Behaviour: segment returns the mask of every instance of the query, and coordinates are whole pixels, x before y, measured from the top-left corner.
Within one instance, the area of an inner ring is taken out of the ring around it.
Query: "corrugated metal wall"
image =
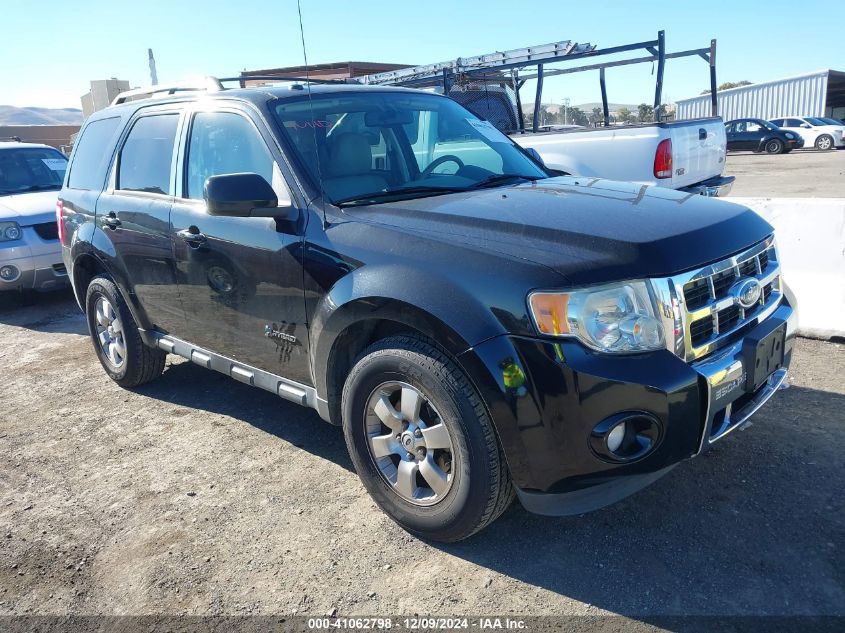
[[[821,71],[815,73],[776,81],[772,81],[719,92],[718,97],[719,114],[725,121],[747,117],[769,119],[790,115],[807,116],[824,116],[827,89],[828,71]],[[700,118],[710,116],[710,93],[697,97],[677,101],[677,119]]]

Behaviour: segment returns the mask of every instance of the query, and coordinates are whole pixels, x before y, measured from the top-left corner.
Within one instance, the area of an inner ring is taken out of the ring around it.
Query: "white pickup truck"
[[[726,196],[734,180],[734,176],[723,176],[726,152],[726,137],[724,125],[720,117],[704,119],[530,133],[511,134],[512,138],[523,147],[536,150],[548,167],[575,175],[641,183],[683,190],[710,196]]]

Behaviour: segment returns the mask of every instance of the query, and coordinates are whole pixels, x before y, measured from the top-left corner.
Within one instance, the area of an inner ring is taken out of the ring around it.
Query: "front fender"
[[[327,392],[327,379],[331,352],[339,336],[350,327],[366,321],[392,321],[416,330],[431,338],[453,355],[458,355],[477,343],[506,332],[504,328],[488,306],[484,305],[478,298],[444,276],[399,264],[387,264],[361,267],[342,277],[317,303],[311,321],[311,348],[315,385],[322,398]]]

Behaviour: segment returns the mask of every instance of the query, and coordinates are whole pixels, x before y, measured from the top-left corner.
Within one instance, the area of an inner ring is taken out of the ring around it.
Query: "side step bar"
[[[177,355],[205,368],[211,369],[227,375],[240,382],[266,390],[292,402],[315,409],[325,421],[329,421],[328,402],[318,397],[316,389],[228,358],[174,337],[145,329],[141,334],[147,344],[163,350],[168,353]]]

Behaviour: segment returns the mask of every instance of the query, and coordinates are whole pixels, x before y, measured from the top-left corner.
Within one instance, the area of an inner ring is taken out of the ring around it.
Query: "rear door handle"
[[[109,212],[103,219],[103,225],[109,228],[115,229],[122,225],[120,220],[119,220],[114,212]]]
[[[207,242],[206,236],[200,232],[196,226],[192,226],[188,228],[179,231],[175,234],[191,246],[199,246]]]

